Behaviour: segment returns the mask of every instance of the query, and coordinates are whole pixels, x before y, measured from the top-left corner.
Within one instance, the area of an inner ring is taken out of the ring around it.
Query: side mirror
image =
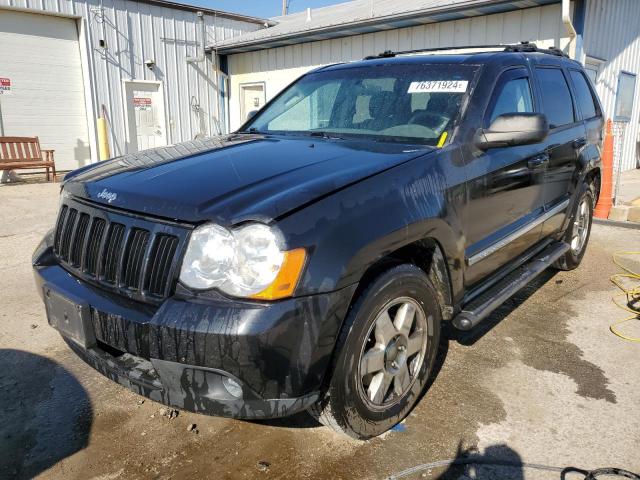
[[[544,140],[549,133],[549,125],[545,115],[536,113],[510,113],[498,116],[491,124],[488,129],[483,129],[479,130],[476,136],[476,146],[483,150],[491,148],[499,147],[523,145],[538,143]]]
[[[249,111],[246,117],[245,121],[247,121],[254,117],[258,112],[258,110],[251,110],[253,111]]]

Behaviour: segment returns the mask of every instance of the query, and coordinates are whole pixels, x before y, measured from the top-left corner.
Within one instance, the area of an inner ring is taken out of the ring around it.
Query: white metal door
[[[138,81],[125,81],[128,138],[126,151],[130,153],[166,145],[166,137],[164,107],[164,102],[162,92],[162,84],[158,82]]]
[[[85,104],[84,87],[76,20],[46,15],[5,10],[0,10],[0,78],[8,79],[3,83],[11,86],[0,95],[0,104],[4,134],[8,136],[38,136],[42,149],[54,149],[57,170],[71,170],[90,163],[90,148]]]
[[[265,84],[261,82],[259,83],[254,83],[241,85],[241,124],[246,121],[248,113],[258,110],[265,104]]]

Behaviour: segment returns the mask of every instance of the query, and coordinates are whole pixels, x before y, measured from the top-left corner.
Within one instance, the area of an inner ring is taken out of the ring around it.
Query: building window
[[[616,97],[614,120],[616,121],[629,122],[631,119],[636,82],[636,75],[626,72],[620,72]]]
[[[604,60],[594,57],[587,56],[585,60],[584,68],[586,73],[588,77],[591,81],[594,86],[597,85],[598,80],[600,73]]]

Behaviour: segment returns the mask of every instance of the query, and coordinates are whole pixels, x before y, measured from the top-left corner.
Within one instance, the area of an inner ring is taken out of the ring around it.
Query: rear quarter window
[[[535,72],[539,82],[544,112],[547,117],[550,127],[554,128],[575,122],[574,112],[572,99],[568,84],[562,70],[555,68],[536,68]]]
[[[570,70],[570,75],[572,79],[582,119],[591,119],[599,114],[591,89],[588,84],[587,80],[582,72],[575,70]]]

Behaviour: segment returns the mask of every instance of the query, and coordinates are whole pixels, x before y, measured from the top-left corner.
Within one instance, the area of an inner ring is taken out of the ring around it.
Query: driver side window
[[[302,92],[288,100],[284,105],[289,108],[279,115],[270,120],[267,127],[271,130],[291,131],[324,128],[329,124],[334,105],[340,86],[339,81],[325,83],[313,91],[309,94]]]
[[[514,78],[499,85],[495,92],[488,117],[487,126],[491,124],[497,117],[503,114],[514,113],[534,113],[533,102],[529,80],[526,76],[520,78]]]

